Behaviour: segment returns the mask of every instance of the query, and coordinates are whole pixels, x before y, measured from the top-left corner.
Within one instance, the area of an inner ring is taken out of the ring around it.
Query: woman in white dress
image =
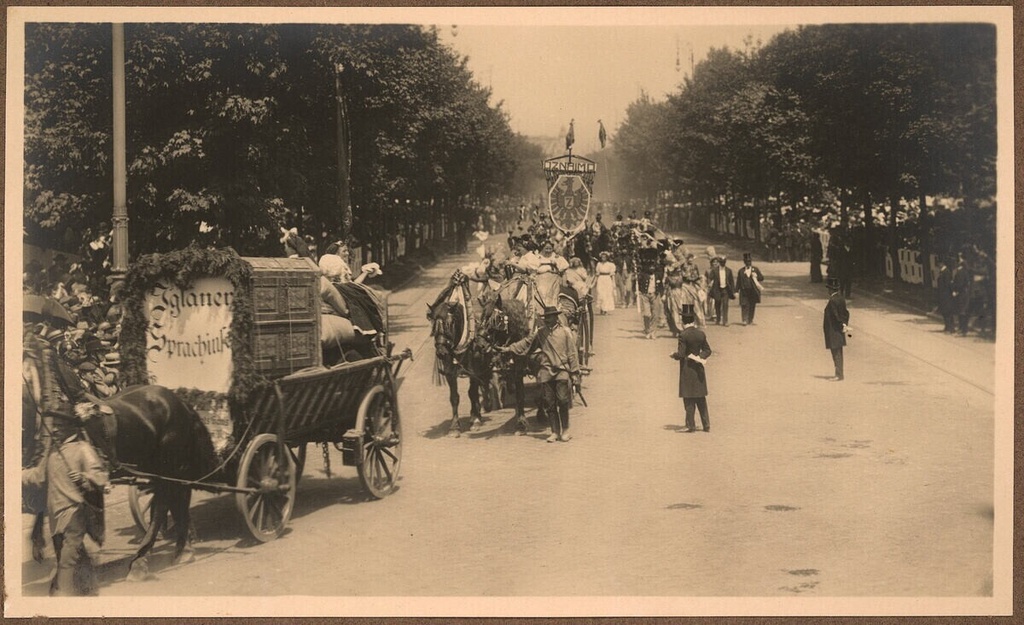
[[[598,312],[603,315],[615,309],[615,284],[614,277],[616,273],[616,265],[610,261],[611,254],[606,251],[602,251],[599,256],[599,261],[596,267],[597,276],[596,287],[596,298],[595,302]]]

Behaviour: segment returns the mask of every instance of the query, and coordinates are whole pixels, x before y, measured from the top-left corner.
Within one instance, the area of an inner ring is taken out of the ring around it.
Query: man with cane
[[[692,305],[684,305],[681,316],[684,327],[678,338],[678,347],[671,357],[679,362],[679,395],[684,401],[686,433],[695,432],[695,411],[699,411],[704,432],[710,432],[710,420],[707,399],[708,392],[705,368],[706,360],[712,353],[704,331],[696,327],[696,318]]]
[[[831,276],[825,281],[830,295],[824,311],[823,328],[826,348],[831,351],[836,375],[830,380],[837,381],[842,381],[844,377],[843,347],[850,332],[849,323],[850,316],[846,305],[846,301],[841,292],[842,286],[840,279]]]

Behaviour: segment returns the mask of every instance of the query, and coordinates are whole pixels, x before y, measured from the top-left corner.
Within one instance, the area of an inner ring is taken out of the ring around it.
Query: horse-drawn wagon
[[[123,376],[130,383],[169,388],[202,427],[192,427],[191,434],[201,440],[189,449],[201,458],[178,457],[167,448],[174,436],[147,442],[132,437],[137,429],[118,413],[132,413],[133,403],[169,412],[179,406],[173,399],[134,398],[133,389],[104,402],[114,409],[114,421],[97,436],[100,448],[110,457],[120,481],[131,484],[129,500],[135,521],[148,532],[140,557],[151,544],[171,511],[176,525],[187,519],[187,497],[183,520],[172,503],[161,501],[161,493],[194,489],[233,494],[248,531],[260,542],[279,537],[290,518],[309,443],[330,444],[340,450],[344,465],[354,466],[368,495],[378,499],[395,491],[402,458],[402,430],[397,398],[398,375],[409,349],[395,356],[388,338],[387,302],[368,286],[351,285],[349,304],[355,335],[340,345],[340,363],[325,363],[320,337],[320,269],[309,259],[243,258],[231,251],[192,249],[141,258],[130,271],[125,282],[122,332]],[[178,527],[179,552],[189,529]]]

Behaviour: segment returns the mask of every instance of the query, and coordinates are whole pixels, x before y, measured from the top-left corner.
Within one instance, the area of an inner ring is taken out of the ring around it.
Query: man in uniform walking
[[[577,356],[576,337],[571,330],[560,323],[560,312],[558,308],[545,305],[543,315],[544,325],[532,334],[506,347],[498,347],[499,351],[510,351],[519,356],[536,354],[539,366],[536,378],[543,391],[543,404],[551,426],[551,434],[546,440],[550,443],[558,441],[567,442],[572,438],[569,432],[569,411],[572,401],[572,391],[580,382],[580,369]]]
[[[670,356],[679,362],[679,395],[684,401],[686,433],[696,432],[694,413],[699,410],[704,432],[710,432],[710,422],[707,401],[708,392],[704,364],[712,352],[704,331],[696,327],[696,317],[691,305],[684,305],[681,316],[684,327],[679,336],[677,351]]]
[[[846,301],[841,291],[841,281],[833,276],[825,281],[830,295],[824,311],[823,328],[826,348],[831,351],[836,375],[831,379],[835,381],[842,381],[844,377],[843,347],[845,346],[849,320],[849,313],[846,305]]]
[[[757,267],[752,265],[752,254],[746,251],[743,255],[744,266],[737,271],[736,283],[741,311],[741,320],[743,325],[753,324],[756,306],[761,300],[763,275]]]

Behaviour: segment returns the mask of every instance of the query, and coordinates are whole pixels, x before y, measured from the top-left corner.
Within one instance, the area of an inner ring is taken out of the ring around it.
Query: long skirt
[[[695,283],[685,282],[679,287],[667,289],[668,308],[680,328],[684,327],[680,319],[682,307],[686,305],[692,306],[698,327],[705,327],[706,321],[704,306],[705,296],[704,291]]]
[[[596,284],[596,293],[595,306],[598,312],[607,312],[615,309],[615,294],[616,288],[612,274],[600,274],[597,279]]]

